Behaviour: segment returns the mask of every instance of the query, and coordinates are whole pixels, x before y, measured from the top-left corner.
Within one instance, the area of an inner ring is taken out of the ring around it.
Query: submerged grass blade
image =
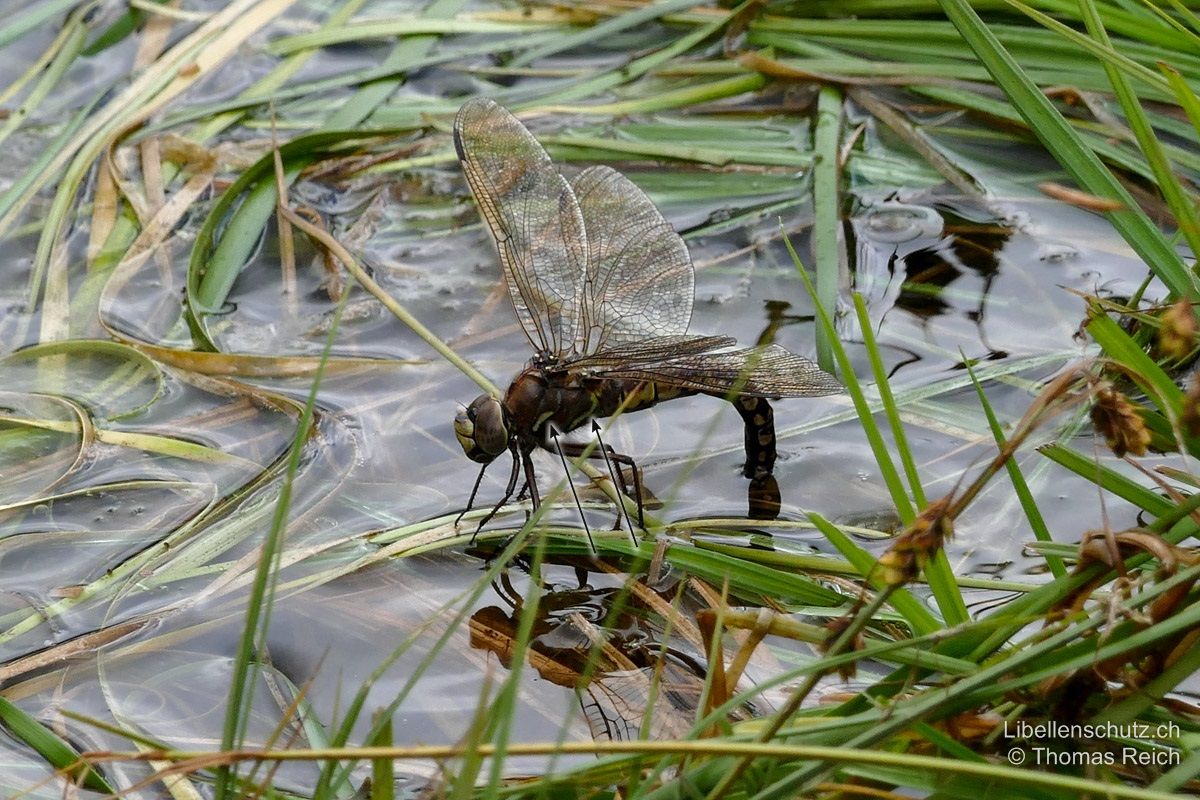
[[[193,252],[189,274],[189,298],[194,305],[189,321],[193,331],[209,349],[216,349],[204,331],[196,312],[212,311],[218,308],[256,245],[268,220],[274,215],[277,199],[274,178],[267,175],[274,169],[273,159],[265,158],[255,165],[256,173],[252,179],[247,179],[248,172],[240,176],[235,186],[241,186],[236,194],[230,187],[220,206],[211,214]],[[326,119],[325,130],[301,139],[308,142],[333,142],[367,134],[330,134],[340,129],[353,130],[371,115],[375,110],[403,81],[403,75],[375,82],[362,88]],[[384,62],[384,67],[427,54],[437,40],[437,36],[417,35],[399,43]],[[281,155],[296,156],[286,160],[288,184],[316,157],[294,141],[280,147]],[[434,19],[444,19],[454,14],[462,4],[462,0],[437,0],[426,9],[424,16]],[[227,223],[223,235],[217,238],[217,228],[241,192],[248,190],[249,194]],[[206,248],[215,245],[210,258]]]
[[[339,303],[322,352],[321,363],[312,381],[289,451],[285,470],[268,531],[262,543],[252,585],[247,598],[245,620],[239,645],[233,666],[228,701],[226,706],[221,746],[226,751],[238,748],[242,743],[251,716],[258,652],[269,628],[281,547],[290,509],[291,493],[305,447],[314,431],[313,420],[324,366],[332,349],[349,292],[345,292]],[[237,773],[225,765],[218,767],[214,793],[215,800],[227,800],[237,783]]]
[[[839,291],[843,281],[845,255],[842,242],[841,169],[839,154],[843,111],[843,100],[840,90],[830,86],[825,86],[819,91],[814,129],[814,162],[812,186],[813,220],[812,244],[815,266],[816,302],[831,319],[836,317]],[[829,328],[820,324],[816,329],[816,350],[818,364],[827,371],[833,372],[835,361]]]

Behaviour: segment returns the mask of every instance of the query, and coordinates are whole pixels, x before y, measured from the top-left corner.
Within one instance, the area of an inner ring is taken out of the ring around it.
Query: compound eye
[[[467,414],[473,423],[473,440],[477,447],[489,456],[493,458],[504,452],[508,447],[509,435],[505,412],[500,401],[489,395],[481,395],[467,408]]]
[[[508,431],[505,412],[501,403],[490,395],[481,395],[466,408],[459,411],[454,418],[455,435],[468,458],[478,463],[489,463],[506,450],[508,443]]]

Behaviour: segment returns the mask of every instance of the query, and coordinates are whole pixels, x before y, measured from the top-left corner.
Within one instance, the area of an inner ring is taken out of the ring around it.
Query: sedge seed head
[[[1094,392],[1091,416],[1095,428],[1105,439],[1106,443],[1116,456],[1122,457],[1127,453],[1140,456],[1145,454],[1151,440],[1151,435],[1136,407],[1120,392],[1108,385],[1103,385]]]

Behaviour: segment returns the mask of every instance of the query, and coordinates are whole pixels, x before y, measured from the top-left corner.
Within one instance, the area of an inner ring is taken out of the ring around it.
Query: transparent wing
[[[652,692],[651,668],[603,673],[587,685],[585,698],[581,695],[581,705],[593,737],[598,740],[633,741],[639,738],[644,724],[649,723],[649,736],[655,740],[670,740],[685,737],[694,718],[704,684],[696,675],[685,671],[668,661],[664,664],[667,674],[661,680],[669,688],[656,687],[658,692]],[[658,700],[651,706],[651,698]]]
[[[585,354],[596,353],[626,343],[664,336],[682,335],[687,331],[694,302],[694,271],[686,245],[645,194],[627,178],[609,167],[597,166],[585,170],[570,182],[583,216],[588,246],[587,267],[577,339],[577,350]]]
[[[545,355],[567,355],[576,345],[579,310],[587,258],[587,244],[583,216],[570,186],[553,167],[548,155],[524,126],[507,111],[489,99],[475,98],[462,105],[455,119],[454,140],[457,154],[476,202],[494,240],[518,318],[534,348]]]
[[[736,339],[726,336],[691,336],[681,335],[659,337],[620,345],[589,355],[569,360],[565,366],[574,370],[583,369],[606,373],[609,369],[638,364],[667,362],[690,355],[729,348],[736,344]]]
[[[762,397],[811,397],[839,393],[843,388],[834,377],[819,368],[816,364],[777,345],[766,347],[691,353],[658,361],[618,364],[592,370],[593,374],[602,378],[645,380],[711,394],[734,393]]]

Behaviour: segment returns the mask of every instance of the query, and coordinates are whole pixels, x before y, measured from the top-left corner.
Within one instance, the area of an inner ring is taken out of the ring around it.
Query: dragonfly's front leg
[[[478,535],[483,528],[513,496],[519,472],[519,464],[516,447],[514,444],[510,449],[512,457],[512,466],[509,479],[504,494],[500,500],[480,522],[472,536],[471,544],[474,545]],[[476,486],[471,495],[471,501],[473,501],[483,475],[482,469],[476,482]],[[469,501],[468,510],[471,506]],[[487,463],[483,467],[486,469]]]
[[[454,526],[457,527],[464,515],[472,509],[480,487],[482,479],[487,469],[491,462],[487,462],[482,465],[475,481],[466,506],[455,519]]]

